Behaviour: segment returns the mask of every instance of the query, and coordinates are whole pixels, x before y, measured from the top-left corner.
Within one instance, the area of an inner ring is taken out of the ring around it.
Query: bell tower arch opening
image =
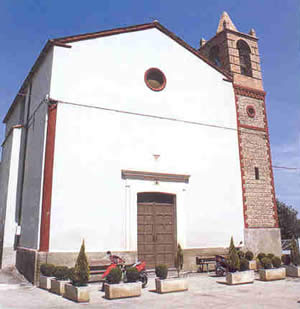
[[[216,45],[212,47],[209,52],[209,57],[210,61],[219,67],[221,67],[220,53],[219,46]]]
[[[239,58],[241,74],[244,75],[251,77],[252,77],[251,58],[250,59],[251,51],[248,44],[243,40],[238,40],[237,45],[238,50],[239,54]]]

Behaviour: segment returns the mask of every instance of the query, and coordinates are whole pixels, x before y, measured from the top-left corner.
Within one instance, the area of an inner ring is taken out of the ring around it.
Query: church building
[[[239,32],[225,11],[221,17],[215,36],[209,40],[201,39],[199,48],[194,48],[156,21],[150,23],[48,40],[4,118],[6,129],[2,149],[0,181],[0,263],[3,267],[15,263],[19,271],[32,282],[36,282],[39,264],[45,262],[73,267],[83,238],[89,260],[102,258],[107,250],[124,257],[129,264],[137,259],[146,260],[148,269],[163,263],[173,268],[178,243],[184,249],[184,269],[196,269],[195,256],[225,253],[232,235],[235,242],[256,253],[261,252],[281,254],[280,232],[278,225],[265,99],[258,47],[258,39],[253,28],[249,33]]]

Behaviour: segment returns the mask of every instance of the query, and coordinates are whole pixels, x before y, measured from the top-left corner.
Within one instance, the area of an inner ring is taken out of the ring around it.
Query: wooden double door
[[[148,269],[160,264],[165,264],[169,267],[174,267],[177,238],[176,240],[176,211],[175,196],[171,195],[167,198],[161,198],[160,193],[154,193],[151,198],[142,198],[138,199],[137,211],[138,217],[137,221],[138,225],[138,258],[145,261]]]

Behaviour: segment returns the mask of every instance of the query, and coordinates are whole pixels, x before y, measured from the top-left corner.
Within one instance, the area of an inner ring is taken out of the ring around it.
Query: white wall
[[[3,249],[3,260],[2,267],[14,264],[14,257],[13,253],[14,239],[16,231],[15,213],[17,193],[17,188],[19,164],[20,145],[22,128],[13,128],[10,134],[7,138],[2,146],[3,148],[2,152],[1,181],[1,197],[0,204],[1,224],[2,226],[0,230]]]
[[[14,128],[12,134],[12,143],[10,163],[9,180],[8,184],[7,201],[6,216],[4,234],[4,247],[13,247],[14,242],[14,238],[16,230],[15,214],[17,191],[18,174],[19,166],[19,160],[20,148],[21,136],[22,128]]]
[[[151,118],[58,103],[51,219],[50,251],[76,251],[83,237],[88,251],[95,251],[136,249],[136,193],[142,191],[161,191],[177,194],[178,238],[186,248],[228,246],[231,234],[237,243],[243,239],[243,214],[240,169],[238,150],[237,132],[187,123]],[[72,49],[55,47],[50,97],[64,101],[186,120],[236,128],[236,113],[232,85],[224,81],[222,75],[156,29],[72,43]],[[157,187],[146,181],[126,181],[121,179],[121,169],[187,174],[191,175],[189,184],[160,183]],[[151,91],[144,83],[144,72],[151,67],[157,67],[165,73],[167,80],[166,88],[160,92]],[[153,154],[161,154],[158,163],[153,158]]]

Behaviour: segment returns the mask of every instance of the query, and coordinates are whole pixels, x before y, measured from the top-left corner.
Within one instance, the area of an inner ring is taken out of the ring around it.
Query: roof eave
[[[43,61],[49,50],[52,47],[53,43],[49,40],[48,40],[31,69],[19,90],[5,116],[2,123],[6,123],[16,104],[20,96],[24,96],[25,94],[25,90],[27,87],[32,77],[36,71],[39,67],[41,62]]]

